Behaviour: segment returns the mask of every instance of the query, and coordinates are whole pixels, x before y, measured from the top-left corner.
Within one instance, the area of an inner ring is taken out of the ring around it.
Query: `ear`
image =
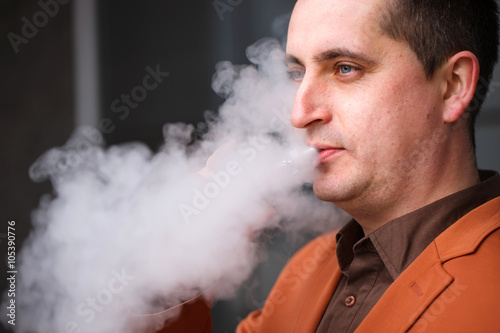
[[[462,115],[474,97],[476,87],[479,77],[480,68],[478,59],[474,54],[468,51],[462,51],[451,57],[445,65],[444,72],[446,83],[444,98],[443,120],[448,123],[456,122]]]

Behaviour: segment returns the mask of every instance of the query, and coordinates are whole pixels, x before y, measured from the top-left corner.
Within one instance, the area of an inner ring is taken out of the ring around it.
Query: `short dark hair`
[[[383,33],[396,40],[406,42],[415,53],[423,66],[427,76],[430,80],[437,69],[456,53],[463,51],[469,51],[477,56],[480,66],[480,79],[474,98],[467,111],[469,118],[469,133],[472,144],[475,148],[474,129],[475,120],[486,97],[484,90],[488,90],[492,77],[494,67],[498,60],[499,32],[498,3],[494,0],[392,0],[386,7],[382,16],[381,26]]]

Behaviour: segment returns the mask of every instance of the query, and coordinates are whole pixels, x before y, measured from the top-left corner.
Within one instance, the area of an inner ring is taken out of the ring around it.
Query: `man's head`
[[[462,115],[473,99],[480,71],[477,50],[457,48],[438,56],[420,55],[419,49],[411,44],[412,31],[420,29],[423,14],[410,9],[407,16],[416,15],[415,23],[408,22],[409,18],[399,21],[399,14],[402,10],[395,2],[407,3],[404,0],[298,0],[290,24],[287,49],[287,56],[291,75],[299,84],[291,120],[294,126],[307,129],[309,143],[321,151],[321,161],[314,184],[314,190],[319,198],[335,203],[358,219],[368,219],[372,216],[377,219],[392,218],[440,198],[448,191],[459,190],[476,179],[474,154],[469,141],[467,118]],[[415,41],[415,45],[433,43],[432,38]],[[403,30],[405,24],[417,26]],[[465,30],[469,28],[461,26],[455,28]],[[443,8],[442,16],[447,15]]]

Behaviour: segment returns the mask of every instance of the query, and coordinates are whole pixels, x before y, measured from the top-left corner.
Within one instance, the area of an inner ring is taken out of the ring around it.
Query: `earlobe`
[[[479,63],[477,57],[472,53],[468,51],[463,51],[456,54],[448,60],[445,71],[446,79],[446,90],[444,96],[444,105],[443,120],[448,123],[456,122],[462,116],[474,97],[475,92],[479,76]]]

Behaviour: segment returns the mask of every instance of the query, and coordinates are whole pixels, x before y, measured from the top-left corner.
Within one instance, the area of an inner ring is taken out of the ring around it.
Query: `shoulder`
[[[491,255],[498,258],[499,252],[498,244],[499,240],[500,218],[500,196],[478,207],[460,219],[435,239],[434,243],[441,259],[443,263],[447,263],[462,259],[469,256],[491,261]]]
[[[500,321],[498,321],[498,310],[500,306],[500,256],[500,229],[496,229],[488,234],[481,242],[473,253],[456,257],[443,263],[443,269],[453,278],[448,286],[431,304],[415,325],[412,331],[421,332],[500,332]]]
[[[500,332],[500,321],[498,321],[498,310],[500,306],[500,265],[500,205],[500,199],[494,199],[471,212],[459,220],[439,236],[425,251],[430,261],[436,260],[433,265],[440,273],[441,281],[427,279],[429,285],[443,284],[446,286],[432,300],[412,328],[411,332]],[[412,280],[424,277],[413,276]]]
[[[483,204],[462,218],[437,238],[435,243],[444,268],[453,276],[471,280],[483,280],[489,276],[498,281],[500,281],[500,242],[500,197]],[[499,285],[496,289],[500,291],[500,284],[495,283]]]
[[[443,267],[451,274],[458,277],[459,276],[467,277],[470,279],[475,278],[483,280],[489,276],[494,279],[492,282],[496,281],[497,288],[500,294],[500,284],[497,283],[500,279],[500,250],[500,224],[493,230],[488,230],[488,234],[478,240],[477,244],[472,252],[447,260],[443,263]]]
[[[497,199],[486,204],[457,222],[456,232],[447,234],[450,239],[454,239],[455,244],[448,243],[448,251],[443,248],[443,252],[449,257],[443,259],[442,267],[452,278],[450,285],[435,301],[431,306],[423,322],[429,325],[433,322],[453,323],[457,329],[474,328],[482,332],[491,332],[492,326],[500,331],[500,323],[498,319],[498,309],[500,305],[500,246],[500,201]]]

